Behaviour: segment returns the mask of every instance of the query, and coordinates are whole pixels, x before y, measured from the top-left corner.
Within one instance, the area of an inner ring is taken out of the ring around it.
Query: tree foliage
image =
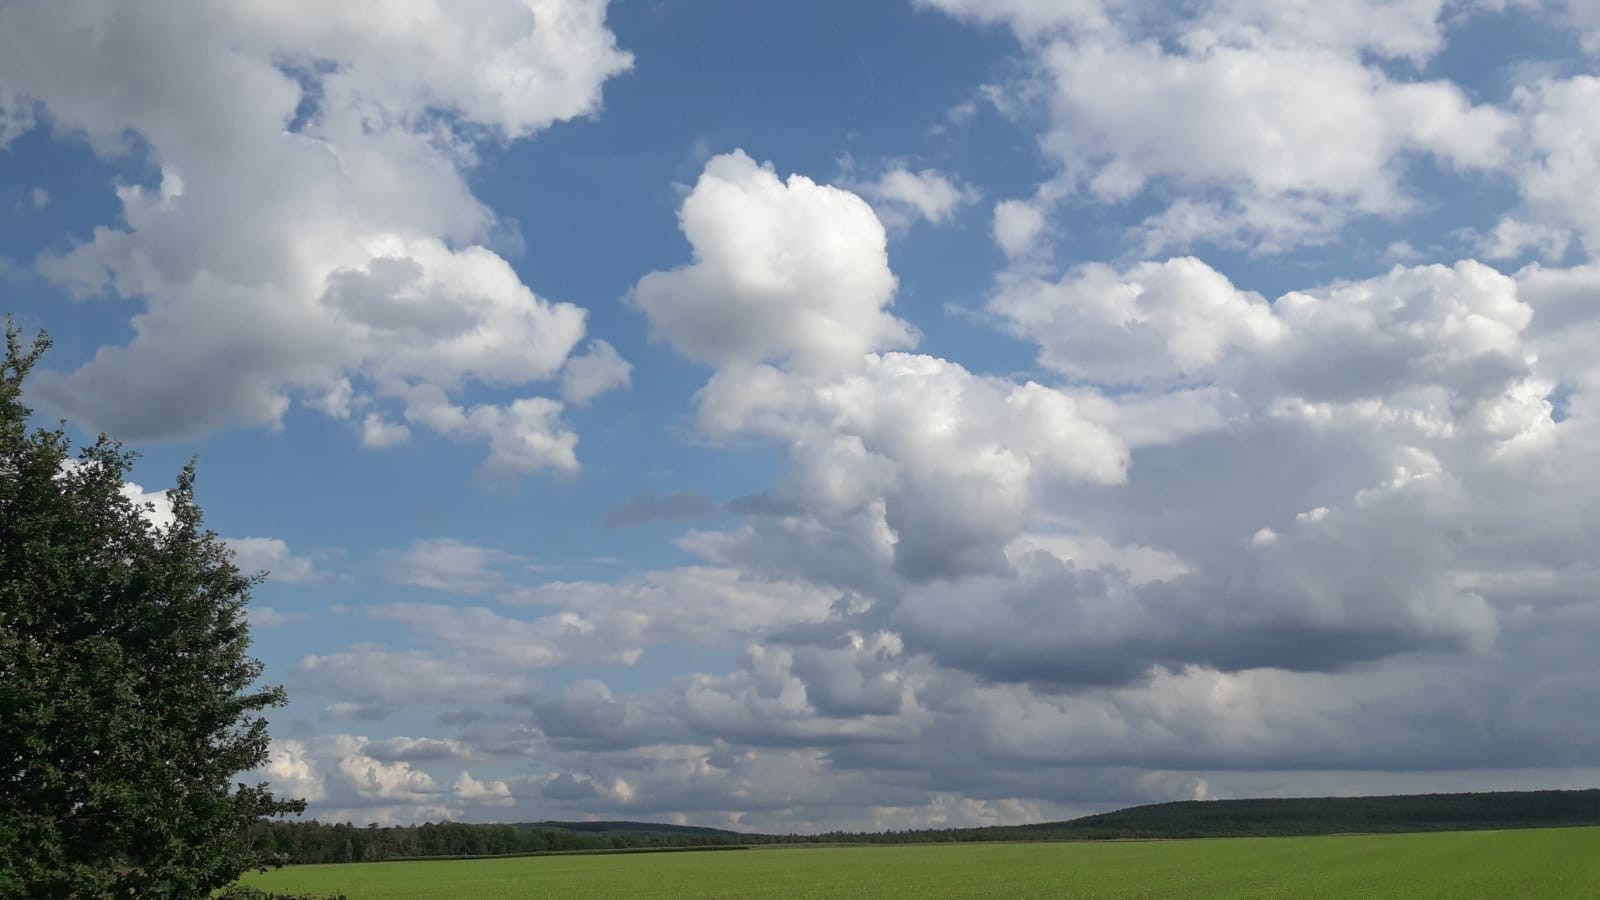
[[[22,384],[49,344],[42,334],[26,348],[18,328],[7,323],[5,360],[0,372],[0,897],[202,897],[272,860],[248,846],[247,831],[260,817],[303,811],[304,803],[276,798],[265,783],[236,783],[234,777],[266,763],[269,739],[262,710],[285,703],[283,689],[257,685],[263,667],[250,655],[245,607],[256,578],[240,573],[224,541],[203,527],[192,461],[169,493],[172,521],[156,524],[153,507],[133,503],[124,487],[135,456],[104,435],[73,458],[64,429],[30,431]]]

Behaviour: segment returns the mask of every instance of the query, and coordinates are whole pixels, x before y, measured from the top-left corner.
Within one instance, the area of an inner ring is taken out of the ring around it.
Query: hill
[[[1600,825],[1600,789],[1566,791],[1542,791],[1348,797],[1183,801],[1146,805],[1065,821],[1032,825],[896,833],[897,840],[1020,840],[1219,837],[1474,830]],[[873,835],[851,835],[867,842],[882,839]]]
[[[1064,831],[1090,833],[1111,831],[1168,836],[1193,836],[1267,834],[1319,834],[1357,832],[1432,831],[1600,825],[1600,789],[1573,791],[1499,792],[1359,797],[1185,801],[1140,806],[1056,824]]]

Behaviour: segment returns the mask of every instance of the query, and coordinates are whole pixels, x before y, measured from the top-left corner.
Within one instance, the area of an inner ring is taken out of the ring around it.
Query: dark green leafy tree
[[[269,738],[262,711],[286,702],[282,688],[258,686],[261,664],[250,656],[245,606],[258,577],[241,574],[224,542],[202,526],[192,462],[179,476],[171,499],[172,521],[158,525],[123,492],[134,455],[104,436],[74,457],[64,430],[31,430],[21,396],[24,379],[49,344],[43,334],[26,347],[17,327],[7,322],[5,360],[0,371],[0,898],[203,897],[273,860],[249,847],[248,830],[260,818],[303,811],[304,802],[276,798],[265,783],[248,785],[234,778],[266,762]]]

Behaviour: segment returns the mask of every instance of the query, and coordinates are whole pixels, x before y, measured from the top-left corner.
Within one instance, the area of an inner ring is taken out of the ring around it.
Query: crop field
[[[1600,827],[1512,831],[1099,843],[932,844],[859,847],[753,849],[718,852],[533,857],[290,867],[246,880],[270,891],[344,892],[353,900],[432,900],[436,898],[898,898],[1007,898],[1030,897],[1115,898],[1555,898],[1600,897]]]

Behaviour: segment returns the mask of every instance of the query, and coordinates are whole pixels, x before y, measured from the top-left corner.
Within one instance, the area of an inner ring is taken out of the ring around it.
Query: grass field
[[[911,845],[629,855],[561,856],[459,861],[452,860],[292,867],[247,879],[250,884],[277,891],[344,892],[353,900],[432,900],[436,898],[890,898],[1011,898],[1034,897],[1111,898],[1567,898],[1600,897],[1600,828],[1297,838],[1247,838],[1152,842]]]

